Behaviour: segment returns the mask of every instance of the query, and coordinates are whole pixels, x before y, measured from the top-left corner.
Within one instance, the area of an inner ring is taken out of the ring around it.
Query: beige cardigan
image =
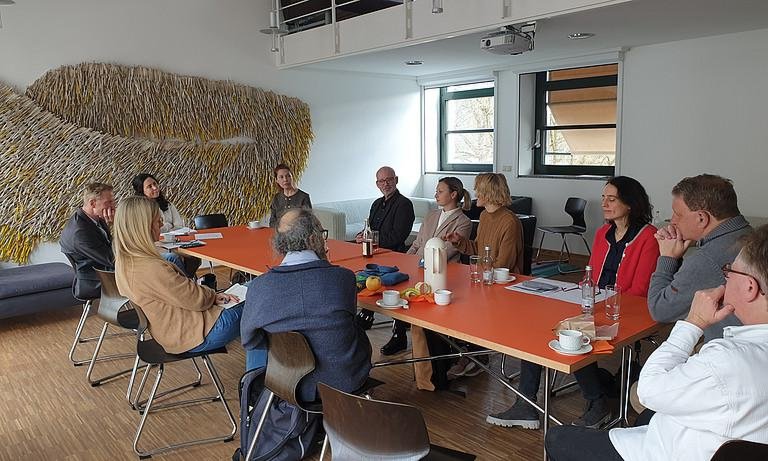
[[[438,209],[430,212],[427,216],[422,224],[415,240],[407,252],[407,254],[416,254],[423,257],[425,243],[431,238],[436,237],[442,237],[449,233],[456,232],[465,238],[469,238],[472,226],[471,220],[459,209],[452,214],[438,227],[439,220],[442,210]],[[448,242],[447,255],[448,261],[457,261],[460,255],[457,249]]]
[[[151,335],[167,352],[175,354],[185,352],[200,345],[221,314],[222,308],[215,304],[215,292],[209,288],[198,285],[192,280],[184,276],[173,266],[159,257],[133,258],[116,267],[116,279],[118,291],[140,307],[147,317]]]

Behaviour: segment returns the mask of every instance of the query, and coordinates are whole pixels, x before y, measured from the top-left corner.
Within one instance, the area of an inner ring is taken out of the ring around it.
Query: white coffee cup
[[[560,346],[563,350],[574,351],[581,349],[584,346],[590,343],[590,338],[577,330],[561,330],[559,333],[559,342]]]
[[[400,302],[400,293],[396,290],[385,290],[382,294],[382,303],[387,306],[397,306]]]
[[[436,304],[441,305],[447,305],[451,303],[452,292],[448,290],[444,289],[439,289],[434,292],[434,299]]]
[[[173,243],[177,241],[177,240],[176,236],[171,233],[163,233],[162,232],[161,237],[162,242],[167,243]]]
[[[254,229],[259,228],[260,224],[260,223],[258,220],[248,221],[247,227],[250,229]]]
[[[493,272],[494,274],[494,281],[499,282],[507,282],[509,279],[509,274],[510,272],[508,268],[495,268]]]

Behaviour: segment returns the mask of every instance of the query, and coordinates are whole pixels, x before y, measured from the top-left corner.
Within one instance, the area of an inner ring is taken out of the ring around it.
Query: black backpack
[[[245,459],[270,393],[264,386],[265,367],[247,371],[240,380],[239,391],[241,408],[240,413],[240,446],[233,455],[232,461],[298,461],[314,453],[318,447],[315,439],[322,434],[322,415],[304,411],[275,396],[271,404],[262,428],[255,451],[250,460]]]

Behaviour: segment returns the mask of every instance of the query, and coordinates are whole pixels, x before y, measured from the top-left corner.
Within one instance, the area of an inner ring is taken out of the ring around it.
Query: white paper
[[[519,283],[505,287],[505,289],[518,292],[541,296],[580,305],[581,303],[581,292],[577,284],[571,282],[567,282],[543,278],[536,278],[531,281],[535,282],[547,284],[557,287],[556,289],[545,291],[539,291],[525,288],[524,282]],[[605,290],[600,290],[596,293],[595,302],[601,302],[606,298],[606,294]]]
[[[240,300],[236,302],[232,302],[222,305],[223,308],[228,309],[244,301],[246,297],[247,289],[246,285],[238,284],[234,284],[229,288],[224,293],[236,296]]]
[[[183,227],[178,229],[167,232],[169,234],[171,234],[177,236],[187,235],[191,233],[196,232],[195,231],[188,227]]]
[[[220,233],[197,233],[195,236],[196,240],[218,239],[224,238],[222,237],[224,236]]]

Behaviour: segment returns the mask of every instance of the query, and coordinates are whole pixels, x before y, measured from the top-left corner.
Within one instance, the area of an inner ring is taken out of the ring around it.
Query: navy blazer
[[[93,268],[114,272],[114,258],[110,231],[107,225],[103,220],[99,220],[97,225],[80,207],[68,221],[62,233],[60,241],[61,250],[73,262],[76,273],[76,278],[73,290],[75,297],[82,299],[94,299],[100,297],[100,281]]]

